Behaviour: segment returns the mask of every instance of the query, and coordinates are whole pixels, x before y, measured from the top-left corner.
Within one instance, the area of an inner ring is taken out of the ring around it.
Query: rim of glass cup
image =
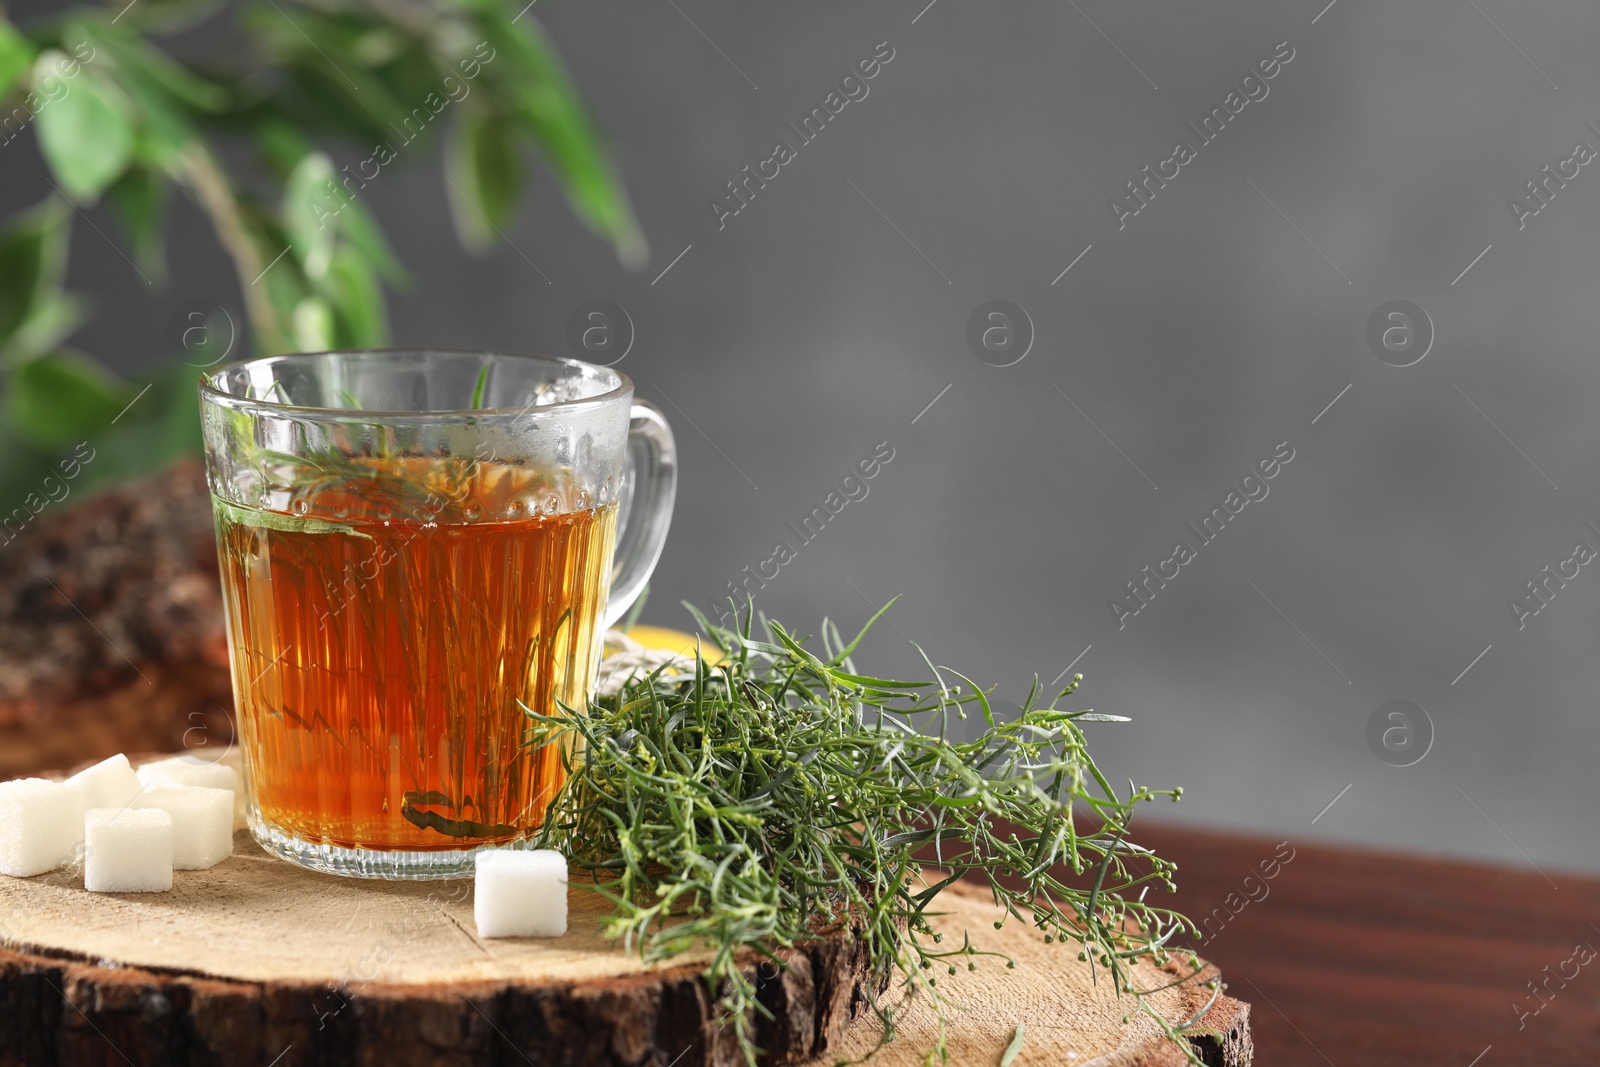
[[[198,386],[201,398],[231,410],[264,413],[307,413],[324,418],[369,421],[376,419],[437,420],[442,421],[500,416],[517,416],[581,410],[614,402],[633,392],[635,383],[623,372],[570,358],[491,350],[389,347],[377,348],[340,349],[248,357],[202,373]],[[598,395],[515,408],[442,409],[425,411],[311,406],[248,397],[226,391],[216,384],[227,372],[249,365],[340,355],[422,355],[427,354],[504,357],[605,373],[615,376],[617,385]]]

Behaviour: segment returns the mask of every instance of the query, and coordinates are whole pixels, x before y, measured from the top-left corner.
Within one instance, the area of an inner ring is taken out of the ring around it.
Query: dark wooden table
[[[1277,859],[1278,841],[1145,823],[1132,836],[1179,864],[1176,906],[1199,921],[1210,916],[1210,935],[1199,951],[1220,966],[1231,996],[1250,1002],[1258,1066],[1479,1067],[1598,1065],[1600,1056],[1600,879],[1521,866],[1493,866],[1399,853],[1288,842],[1275,878],[1263,879],[1261,862]]]

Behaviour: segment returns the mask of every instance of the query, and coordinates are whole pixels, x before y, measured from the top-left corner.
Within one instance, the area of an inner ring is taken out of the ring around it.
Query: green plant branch
[[[256,287],[269,264],[261,253],[244,218],[231,184],[208,147],[198,142],[189,147],[183,158],[181,173],[203,210],[211,220],[220,241],[234,263],[246,312],[260,348],[267,353],[292,350],[292,330],[286,327],[272,304],[266,289]]]
[[[403,286],[406,276],[368,210],[366,185],[394,167],[424,158],[423,150],[394,147],[396,118],[422,116],[414,136],[445,143],[453,218],[463,242],[475,249],[511,229],[527,187],[528,149],[542,155],[574,214],[634,266],[645,248],[604,139],[533,13],[512,0],[251,0],[239,4],[146,0],[120,15],[92,3],[68,4],[21,27],[0,14],[0,113],[7,115],[6,144],[23,129],[35,140],[54,186],[82,210],[104,200],[115,212],[141,274],[159,280],[170,190],[177,185],[193,197],[233,265],[256,352],[387,345],[389,332],[384,284]],[[212,323],[186,325],[171,357],[130,384],[66,345],[88,306],[64,289],[67,234],[74,212],[47,208],[19,212],[0,227],[0,435],[13,459],[0,482],[0,514],[11,510],[49,471],[65,443],[93,436],[107,456],[94,470],[120,480],[147,474],[180,452],[199,450],[192,372],[232,343],[190,351],[189,337],[210,338]],[[161,48],[157,35],[214,16],[226,19],[245,45],[230,64],[189,64]],[[363,153],[340,170],[318,143],[324,137]],[[472,210],[462,210],[462,190],[471,190]]]

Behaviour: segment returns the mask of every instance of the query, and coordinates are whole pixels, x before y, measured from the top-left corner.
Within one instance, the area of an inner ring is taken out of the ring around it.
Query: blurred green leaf
[[[166,180],[146,168],[133,167],[109,190],[109,198],[134,250],[134,258],[140,270],[160,284],[165,282],[164,232],[170,187]]]
[[[6,457],[6,462],[0,465],[0,547],[17,534],[34,514],[24,503],[29,494],[45,495],[47,487],[46,479],[60,474],[57,465],[58,450],[42,448],[19,436],[4,422],[0,420],[0,449]]]
[[[284,254],[276,264],[268,267],[257,284],[264,289],[277,323],[283,324],[281,336],[266,336],[259,321],[252,321],[257,354],[267,355],[296,350],[299,346],[292,335],[292,325],[298,304],[307,294],[307,286],[299,270],[296,257]],[[251,227],[261,252],[263,264],[270,264],[289,243],[289,237],[274,223],[261,224]]]
[[[96,50],[95,71],[117,85],[126,95],[135,114],[135,153],[140,160],[153,167],[174,174],[187,148],[198,136],[190,115],[216,113],[228,104],[231,97],[227,90],[187,70],[121,26],[114,26],[101,19],[80,18],[69,23],[65,34],[88,42]]]
[[[124,386],[99,364],[80,354],[64,351],[30,360],[12,369],[3,402],[7,423],[20,437],[42,448],[58,447],[104,428],[132,398]]]
[[[328,13],[285,4],[272,3],[249,7],[244,19],[272,66],[286,75],[297,91],[295,103],[300,120],[349,134],[364,143],[396,136],[389,123],[398,121],[408,110],[381,77],[376,76],[361,53],[363,37],[371,31],[373,18],[346,13]]]
[[[399,287],[409,285],[409,277],[393,252],[377,223],[359,202],[347,202],[339,217],[342,234],[350,243],[377,271],[390,284]]]
[[[347,245],[336,252],[323,292],[332,306],[338,320],[332,340],[337,347],[385,347],[389,342],[386,307],[382,292],[371,266]]]
[[[138,425],[148,425],[154,428],[147,469],[156,470],[179,455],[198,455],[203,447],[197,386],[201,371],[179,364],[166,364],[145,375],[140,381],[151,385],[151,391],[139,401],[150,405]]]
[[[110,23],[82,20],[73,24],[73,29],[96,46],[105,49],[117,69],[156,86],[185,107],[208,113],[220,112],[230,103],[231,95],[227,89],[179,64],[136,34]]]
[[[41,205],[21,215],[0,236],[0,353],[11,359],[14,336],[42,301],[43,295],[58,289],[64,272],[66,249],[70,224],[70,211],[64,202],[52,197]]]
[[[446,159],[448,177],[448,196],[457,230],[466,246],[478,251],[488,248],[509,224],[517,208],[522,185],[522,166],[517,150],[519,137],[518,126],[505,116],[472,108],[455,123]]]
[[[34,60],[35,46],[24,37],[4,18],[0,16],[0,102],[5,101],[18,86]]]
[[[179,456],[198,455],[203,447],[196,387],[201,371],[177,362],[167,362],[134,380],[128,391],[139,398],[118,421],[86,436],[96,451],[94,461],[84,466],[77,490],[89,490],[155,473]]]
[[[283,70],[298,91],[297,115],[304,115],[307,130],[340,133],[360,143],[395,138],[397,133],[388,126],[388,116],[400,113],[397,102],[390,100],[378,104],[375,95],[387,96],[379,85],[378,93],[364,96],[361,91],[353,89],[328,62],[311,53],[292,60],[286,60]]]
[[[127,4],[114,5],[122,13],[118,16],[121,25],[157,32],[177,32],[204,20],[226,5],[226,0],[141,0],[136,4]]]
[[[543,31],[532,18],[516,24],[505,8],[494,0],[465,0],[479,15],[479,24],[495,54],[483,66],[483,76],[511,99],[551,166],[575,214],[591,228],[611,239],[624,263],[633,266],[642,263],[648,251],[629,204],[576,87],[572,84]]]
[[[350,42],[350,55],[366,69],[378,68],[402,58],[414,45],[407,35],[392,25],[379,25],[358,32]]]
[[[23,224],[12,227],[0,240],[0,342],[8,341],[13,333],[24,321],[33,305],[41,273],[45,235],[38,223],[30,224],[26,219]]]
[[[257,147],[268,163],[283,175],[290,173],[301,159],[314,150],[312,145],[298,129],[280,118],[273,117],[257,122],[255,129]]]
[[[282,204],[282,222],[290,238],[290,242],[306,276],[314,282],[325,275],[331,263],[339,216],[345,202],[328,185],[333,181],[334,171],[330,158],[322,152],[313,152],[302,159],[288,177]]]
[[[54,351],[89,316],[89,302],[75,295],[56,289],[46,288],[38,294],[23,321],[0,350],[0,362],[17,363]]]
[[[296,344],[301,351],[310,352],[324,351],[335,348],[335,318],[332,309],[326,300],[318,296],[306,296],[299,301],[294,310],[293,317]]]
[[[41,108],[35,121],[40,148],[63,191],[78,202],[93,202],[124,171],[132,155],[135,139],[130,109],[125,96],[94,69],[82,64],[64,95]],[[58,78],[59,65],[67,60],[62,53],[50,50],[41,54],[34,68],[34,79]]]
[[[185,151],[199,136],[180,103],[174,100],[158,85],[133,72],[122,72],[121,84],[132,102],[139,119],[136,125],[135,156],[141,163],[169,174],[176,174],[181,166]]]

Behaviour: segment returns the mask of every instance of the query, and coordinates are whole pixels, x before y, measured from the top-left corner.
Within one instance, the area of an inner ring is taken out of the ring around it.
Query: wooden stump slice
[[[234,856],[208,871],[177,873],[173,890],[162,894],[89,894],[78,871],[66,869],[29,879],[0,878],[0,1065],[238,1064],[277,1067],[318,1064],[693,1067],[736,1063],[731,1034],[718,1029],[700,973],[706,957],[685,956],[670,966],[647,967],[603,935],[606,901],[581,887],[570,890],[569,934],[559,939],[480,939],[475,935],[470,881],[394,882],[348,879],[307,871],[266,855],[245,832],[237,835]],[[975,943],[1016,958],[1015,971],[993,958],[940,982],[955,1007],[948,1035],[952,1064],[995,1064],[1021,1021],[1025,1040],[1015,1064],[1178,1064],[1185,1058],[1129,996],[1115,998],[1102,971],[1098,985],[1070,947],[1049,945],[1014,920],[996,932],[994,905],[974,890],[959,888],[940,897],[947,945],[969,930]],[[808,945],[791,956],[787,972],[765,967],[762,998],[775,1017],[759,1027],[771,1063],[826,1063],[872,1050],[882,1030],[869,1005],[864,952],[849,938]],[[1207,1064],[1249,1064],[1248,1006],[1221,996],[1206,1010],[1189,1037]],[[920,1062],[934,1041],[933,1015],[925,1004],[912,1003],[898,1013],[898,1036],[874,1061],[892,1067]],[[1151,998],[1164,1018],[1181,1023],[1204,1010],[1213,992],[1195,982]],[[1137,971],[1142,989],[1168,985],[1174,977],[1148,964]]]
[[[995,957],[979,959],[974,972],[958,961],[956,975],[935,971],[947,1003],[946,1041],[950,1065],[997,1065],[1021,1023],[1024,1039],[1012,1067],[1128,1067],[1177,1067],[1187,1058],[1131,995],[1115,996],[1104,968],[1094,978],[1075,943],[1046,944],[1038,932],[1013,918],[998,932],[992,924],[1004,915],[981,887],[958,884],[940,895],[936,907],[946,913],[933,923],[945,936],[944,945],[959,945],[965,932],[979,949],[1004,953],[1017,963],[1014,970]],[[1215,993],[1207,982],[1218,975],[1210,966],[1192,980],[1149,996],[1150,1005],[1173,1025],[1193,1021],[1184,1034],[1202,1062],[1220,1067],[1251,1064],[1253,1052],[1250,1036],[1249,1005]],[[924,1000],[896,1011],[897,1038],[872,1060],[879,1067],[919,1067],[937,1039],[937,1016]],[[870,1011],[850,1029],[834,1054],[813,1061],[816,1067],[865,1055],[878,1044],[883,1029]],[[1169,972],[1147,961],[1133,968],[1138,989],[1169,987],[1191,969],[1174,961]]]

